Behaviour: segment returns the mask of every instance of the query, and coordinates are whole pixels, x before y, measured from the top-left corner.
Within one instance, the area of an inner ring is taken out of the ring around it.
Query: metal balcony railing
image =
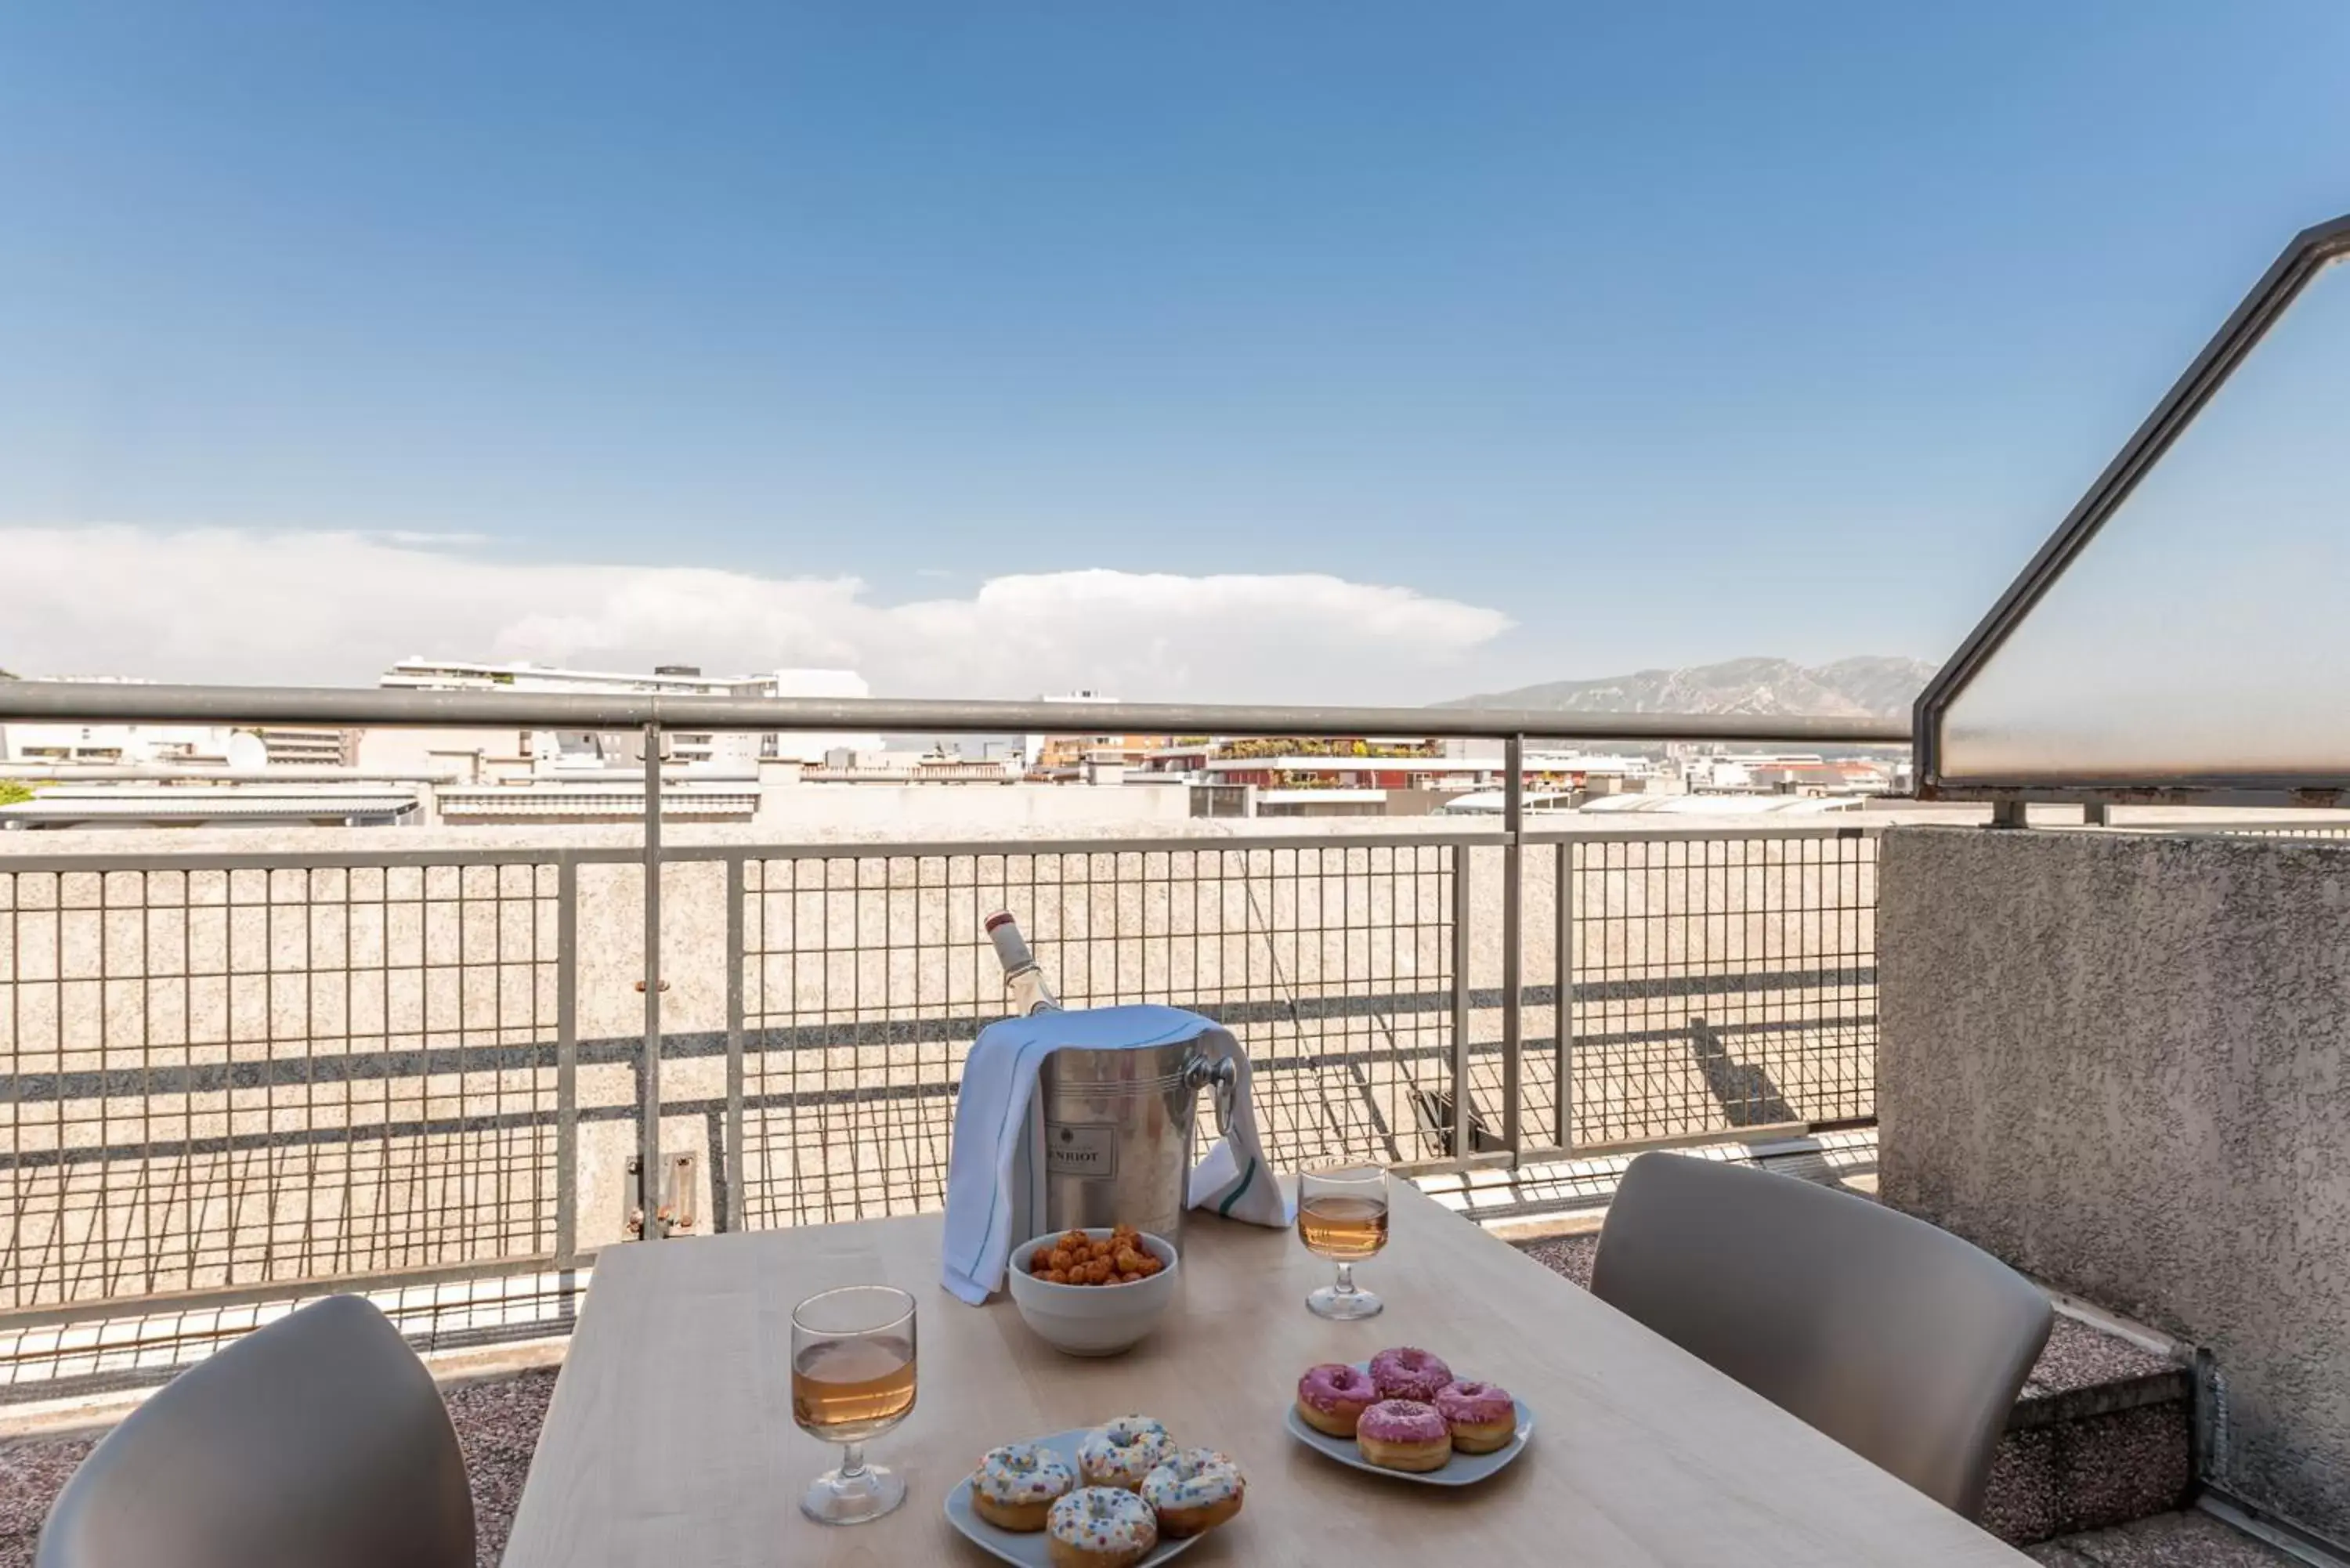
[[[366,692],[317,694],[0,684],[0,717],[494,723],[498,728],[644,726],[650,811],[640,846],[417,847],[411,829],[325,853],[73,852],[70,836],[16,836],[0,861],[0,1367],[47,1359],[47,1377],[130,1376],[103,1355],[59,1360],[72,1334],[102,1343],[105,1320],[171,1314],[174,1344],[234,1331],[234,1311],[326,1289],[417,1290],[462,1305],[467,1333],[560,1317],[598,1249],[638,1237],[907,1213],[942,1202],[953,1094],[971,1040],[1003,1006],[984,916],[1013,909],[1070,1006],[1153,1001],[1193,1007],[1233,1026],[1255,1057],[1261,1117],[1276,1162],[1343,1155],[1422,1171],[1868,1120],[1875,1110],[1875,834],[1862,826],[1529,826],[1516,785],[1502,820],[1212,824],[1167,837],[816,844],[664,843],[656,711],[704,731],[754,727],[1016,729],[1071,722],[1052,705],[845,704]],[[1087,710],[1087,726],[1171,732],[1493,735],[1519,763],[1526,736],[1885,741],[1887,725],[1362,710],[1167,709]]]

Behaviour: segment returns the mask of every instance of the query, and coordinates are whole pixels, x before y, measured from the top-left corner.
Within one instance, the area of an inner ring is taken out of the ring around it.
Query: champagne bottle
[[[988,917],[983,925],[1004,970],[1006,985],[1015,1013],[1024,1016],[1059,1008],[1059,1003],[1011,912],[1000,911]]]

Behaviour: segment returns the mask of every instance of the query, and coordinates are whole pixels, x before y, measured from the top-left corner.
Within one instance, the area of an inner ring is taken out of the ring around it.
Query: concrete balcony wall
[[[1895,828],[1880,845],[1880,1183],[1883,1199],[1965,1236],[2041,1279],[2119,1309],[2208,1350],[2214,1360],[2207,1480],[2338,1541],[2350,1537],[2350,846],[2278,840],[2055,831]]]
[[[773,834],[861,827],[906,834],[935,829],[936,837],[954,837],[970,831],[1015,827],[1034,833],[1057,834],[1071,826],[1118,826],[1144,834],[1175,830],[1191,816],[1190,790],[1185,784],[1096,788],[1020,784],[805,784],[764,790],[755,821]]]

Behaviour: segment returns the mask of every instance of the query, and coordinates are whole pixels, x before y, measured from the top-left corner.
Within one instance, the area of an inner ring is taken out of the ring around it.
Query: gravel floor
[[[446,1397],[465,1458],[475,1506],[478,1563],[485,1566],[497,1563],[506,1541],[557,1373],[552,1368],[525,1373],[507,1379],[466,1385],[448,1389]]]
[[[1593,1231],[1519,1243],[1523,1251],[1585,1289],[1589,1289],[1598,1242],[1598,1232]]]
[[[2239,1532],[2208,1514],[2188,1511],[2160,1515],[2029,1549],[2027,1554],[2049,1568],[2299,1568],[2300,1560]]]
[[[95,1443],[93,1439],[26,1439],[0,1447],[0,1568],[29,1568],[38,1530],[52,1500]]]

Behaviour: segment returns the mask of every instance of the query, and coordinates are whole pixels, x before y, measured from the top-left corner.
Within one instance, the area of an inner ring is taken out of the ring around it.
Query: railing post
[[[727,1014],[725,1147],[721,1167],[725,1179],[724,1221],[729,1231],[741,1231],[744,1226],[743,1061],[743,1028],[744,1011],[745,919],[744,914],[745,878],[743,857],[738,853],[726,860],[727,939]]]
[[[558,1267],[568,1268],[576,1263],[577,1248],[577,867],[566,854],[557,866],[557,1004],[556,1082],[556,1261]]]
[[[1573,1149],[1574,1065],[1574,995],[1575,846],[1571,840],[1562,840],[1556,846],[1555,896],[1555,1100],[1558,1124],[1554,1142],[1562,1149]]]
[[[641,1239],[653,1240],[664,1234],[660,1213],[662,1173],[660,1155],[660,1040],[661,731],[659,722],[647,722],[642,731],[645,802],[643,814],[644,919],[643,956],[644,1036],[640,1072],[639,1175],[637,1182]]]
[[[1470,1152],[1470,1055],[1471,993],[1470,990],[1471,878],[1473,847],[1465,842],[1453,845],[1451,959],[1452,971],[1452,1028],[1451,1138],[1453,1158],[1465,1159]]]
[[[1523,1030],[1523,858],[1524,761],[1524,736],[1513,733],[1504,743],[1506,775],[1504,793],[1506,840],[1503,852],[1503,1138],[1513,1158],[1522,1148],[1521,1109]]]

